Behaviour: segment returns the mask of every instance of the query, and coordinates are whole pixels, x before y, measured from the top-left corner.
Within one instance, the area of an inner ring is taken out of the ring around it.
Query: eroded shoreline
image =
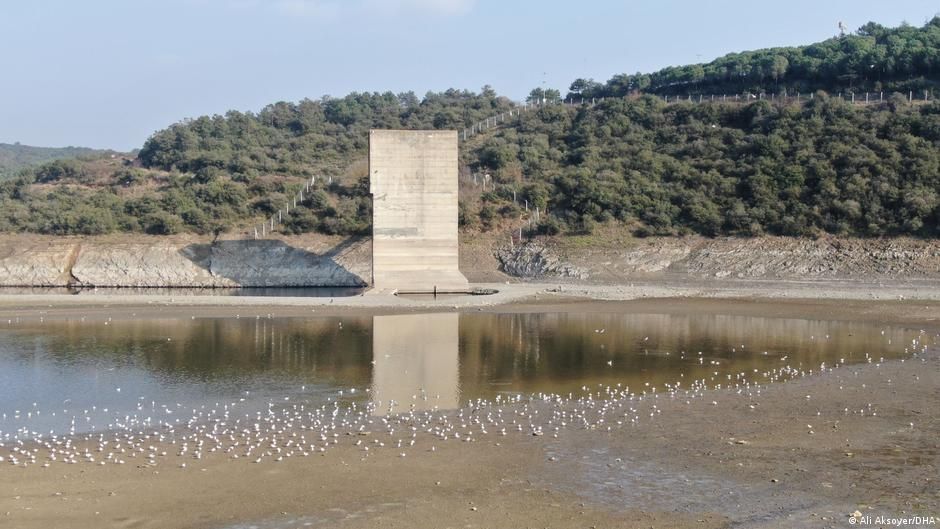
[[[13,314],[17,311],[56,309],[50,312],[83,309],[93,312],[111,307],[123,311],[131,307],[143,312],[160,312],[164,307],[185,308],[202,313],[229,312],[227,308],[243,308],[245,312],[257,313],[266,310],[282,313],[388,313],[422,310],[437,311],[468,310],[515,310],[520,306],[580,304],[583,309],[586,302],[634,302],[664,299],[699,300],[763,300],[768,302],[835,301],[905,302],[917,304],[940,301],[940,281],[916,280],[874,283],[863,281],[700,281],[678,280],[639,282],[624,284],[575,284],[536,282],[476,283],[472,287],[495,291],[492,295],[397,296],[392,293],[370,290],[353,296],[315,297],[238,296],[205,295],[199,290],[181,290],[179,294],[165,293],[148,294],[133,290],[119,293],[53,294],[34,294],[6,293],[0,288],[0,314]]]

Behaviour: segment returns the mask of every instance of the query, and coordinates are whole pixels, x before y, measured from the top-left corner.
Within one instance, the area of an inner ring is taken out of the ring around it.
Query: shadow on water
[[[282,240],[220,240],[207,244],[191,244],[178,251],[181,255],[214,276],[226,278],[243,287],[363,287],[367,285],[367,279],[359,276],[337,262],[336,258],[366,242],[364,238],[347,238],[332,248],[319,254],[289,245]]]

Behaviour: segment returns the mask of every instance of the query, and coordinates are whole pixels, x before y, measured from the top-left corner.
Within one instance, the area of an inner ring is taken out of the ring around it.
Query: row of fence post
[[[593,106],[604,101],[606,97],[594,98],[582,98],[571,98],[559,101],[540,99],[517,104],[516,108],[490,117],[480,121],[461,131],[461,139],[465,141],[477,134],[494,128],[498,125],[531,110],[555,104],[561,104],[567,106]],[[666,103],[687,102],[713,102],[717,101],[726,102],[730,101],[735,102],[759,100],[801,101],[814,99],[815,94],[811,93],[805,97],[799,92],[794,96],[783,94],[761,92],[756,94],[750,93],[715,95],[717,94],[688,94],[683,96],[677,95],[672,96],[666,95],[662,96]],[[856,102],[856,93],[849,91],[848,96],[851,102]],[[865,103],[872,102],[871,93],[865,92]],[[925,90],[923,98],[926,102],[930,97],[930,92]],[[878,101],[884,101],[884,92],[878,92]],[[914,94],[912,90],[908,96],[909,101],[914,101]],[[845,99],[844,93],[839,93],[838,97]]]
[[[519,116],[533,109],[537,109],[547,106],[559,104],[570,106],[594,105],[604,100],[606,98],[581,98],[579,102],[572,99],[558,101],[554,101],[546,99],[539,99],[516,104],[515,108],[480,121],[461,131],[461,139],[465,141],[477,134],[491,129],[502,123],[507,122],[510,118]]]
[[[518,237],[520,244],[525,240],[524,233],[524,227],[531,230],[534,222],[537,226],[540,222],[541,212],[539,207],[535,207],[532,215],[521,214],[519,218],[520,224],[518,228]],[[514,239],[515,229],[511,228],[509,231],[509,239],[510,247],[514,247]],[[525,204],[525,210],[527,214],[529,212],[528,203],[526,199]]]
[[[520,243],[524,240],[523,228],[532,229],[533,221],[536,225],[540,222],[542,211],[540,207],[535,206],[530,210],[528,199],[524,198],[520,201],[517,192],[514,188],[512,191],[512,203],[523,206],[524,212],[520,214],[519,220],[521,225],[517,228],[510,228],[509,233],[509,240],[511,248],[514,244],[514,234],[518,228],[518,236]],[[482,185],[482,192],[487,192],[487,182],[491,181],[491,177],[488,173],[484,173],[482,178],[478,178],[478,174],[473,174],[473,185]],[[496,183],[492,181],[490,189],[494,192],[497,187]]]
[[[814,99],[815,93],[811,93],[805,96],[798,92],[794,95],[772,93],[768,94],[763,92],[755,94],[746,92],[741,94],[711,94],[663,95],[663,100],[667,103],[694,102],[700,103],[707,102],[746,102],[762,100],[798,103],[804,101],[810,101]],[[845,93],[841,92],[833,96],[844,101],[858,104],[883,103],[886,95],[882,92],[864,92],[864,99],[861,98],[862,93],[851,92]],[[922,99],[918,93],[916,97],[914,91],[909,91],[907,102],[922,101],[928,101],[932,99],[932,93],[928,90],[924,90]]]
[[[513,117],[517,117],[531,110],[553,105],[578,106],[588,105],[592,106],[602,102],[605,98],[582,98],[578,100],[570,99],[558,101],[543,99],[518,103],[515,109],[485,119],[461,131],[461,139],[465,141],[477,134],[491,129]],[[524,227],[532,228],[533,220],[537,225],[540,221],[541,211],[536,205],[529,216],[529,204],[527,199],[523,199],[523,205],[525,213],[521,214],[519,219],[521,223],[518,229],[518,236],[521,243],[524,238],[523,231]],[[487,183],[491,177],[485,173],[482,177],[482,191],[487,191]],[[511,247],[514,243],[513,235],[516,229],[510,229],[509,240]],[[480,185],[477,175],[473,174],[473,185]],[[513,189],[513,203],[518,204],[516,193]],[[492,191],[496,189],[495,181],[491,187]]]
[[[568,106],[593,106],[604,101],[606,97],[594,98],[582,98],[577,99],[571,98],[559,101],[540,99],[517,104],[516,108],[485,119],[463,129],[461,133],[461,139],[465,141],[477,134],[491,129],[513,117],[516,117],[531,110],[555,104],[560,104]],[[747,102],[761,100],[788,102],[796,102],[809,101],[815,99],[815,92],[805,95],[798,92],[794,95],[787,93],[769,93],[764,92],[754,93],[745,92],[738,94],[707,94],[667,95],[662,96],[666,103],[691,102]],[[864,92],[864,100],[861,99],[861,93],[853,92],[840,93],[834,97],[854,103],[862,103],[869,104],[875,102],[884,103],[886,94],[882,91],[877,93],[869,92]],[[932,92],[924,89],[922,99],[918,93],[916,97],[914,91],[908,91],[908,102],[921,101],[928,101],[933,99]]]
[[[265,237],[273,233],[279,225],[283,223],[292,211],[297,209],[298,204],[302,205],[305,199],[305,196],[309,198],[310,193],[316,183],[316,176],[312,176],[304,185],[299,192],[288,200],[285,205],[259,225],[253,226],[253,238],[257,239]],[[328,176],[328,185],[332,184],[333,176]]]

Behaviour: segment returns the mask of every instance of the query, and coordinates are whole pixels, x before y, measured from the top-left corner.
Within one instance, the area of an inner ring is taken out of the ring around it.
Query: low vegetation
[[[81,157],[94,157],[109,153],[109,151],[100,151],[88,148],[78,147],[52,148],[27,146],[18,143],[12,144],[0,143],[0,180],[14,176],[22,169],[54,160]]]

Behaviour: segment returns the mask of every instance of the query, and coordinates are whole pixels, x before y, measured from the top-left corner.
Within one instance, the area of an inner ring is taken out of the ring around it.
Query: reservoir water
[[[478,314],[437,313],[356,317],[273,318],[264,317],[172,319],[137,318],[3,321],[0,325],[0,440],[54,434],[80,433],[122,427],[194,421],[205,411],[227,405],[235,416],[288,405],[320,406],[334,401],[370,404],[376,414],[414,409],[452,409],[475,399],[543,393],[577,396],[600,387],[620,385],[638,393],[692,386],[694,380],[713,387],[743,380],[766,382],[769,376],[903,356],[916,331],[864,323],[701,314],[582,314],[578,313]]]

